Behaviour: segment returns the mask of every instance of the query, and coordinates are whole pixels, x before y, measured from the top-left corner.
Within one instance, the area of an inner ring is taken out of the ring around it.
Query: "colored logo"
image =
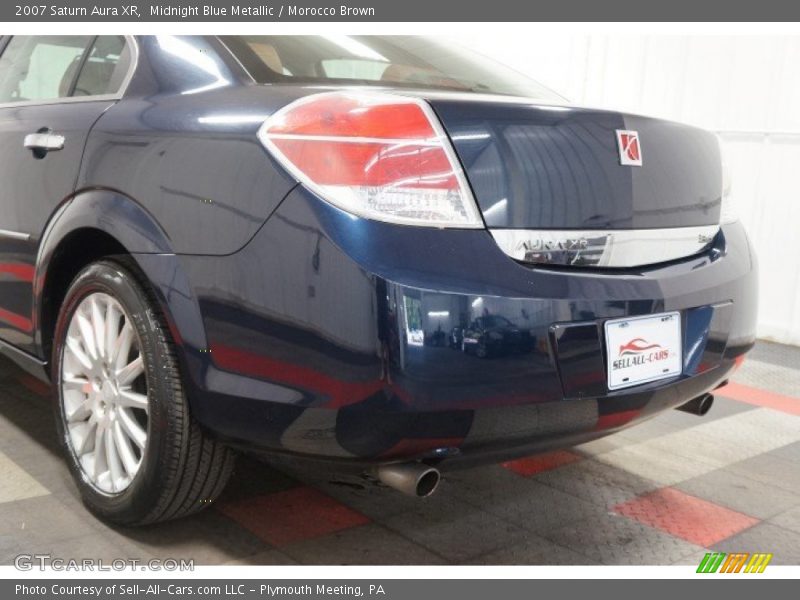
[[[621,165],[634,166],[642,166],[642,157],[639,139],[639,135],[637,131],[625,130],[616,130],[619,155]]]
[[[771,553],[734,553],[728,554],[719,552],[705,553],[696,571],[698,573],[763,573],[773,556]]]
[[[662,346],[655,343],[650,345],[644,338],[634,338],[625,344],[620,346],[619,351],[619,356],[623,356],[631,354],[639,354],[648,350],[658,348],[662,348]]]

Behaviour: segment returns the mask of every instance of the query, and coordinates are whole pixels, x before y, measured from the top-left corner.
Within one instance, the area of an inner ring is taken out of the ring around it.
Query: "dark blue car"
[[[356,469],[412,495],[431,494],[443,469],[500,460],[589,441],[677,407],[700,414],[754,343],[757,296],[756,262],[744,230],[731,214],[718,139],[708,131],[652,118],[572,106],[549,90],[481,57],[424,38],[340,37],[17,36],[2,38],[0,51],[0,352],[52,385],[60,441],[87,506],[101,517],[123,524],[149,523],[197,512],[221,494],[238,450],[315,461],[327,469]],[[464,330],[459,351],[448,348],[447,334]]]

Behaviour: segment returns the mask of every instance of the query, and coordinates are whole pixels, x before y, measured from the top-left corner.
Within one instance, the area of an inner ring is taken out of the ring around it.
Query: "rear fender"
[[[93,230],[105,233],[125,248],[151,285],[161,309],[165,316],[178,351],[178,357],[192,381],[201,381],[204,368],[203,350],[207,347],[206,335],[198,304],[179,258],[173,251],[168,237],[152,215],[133,199],[114,190],[92,189],[76,194],[57,210],[43,235],[37,258],[34,280],[34,313],[36,320],[36,345],[40,355],[44,355],[42,319],[43,315],[44,293],[53,257],[71,236],[78,235],[81,230]]]

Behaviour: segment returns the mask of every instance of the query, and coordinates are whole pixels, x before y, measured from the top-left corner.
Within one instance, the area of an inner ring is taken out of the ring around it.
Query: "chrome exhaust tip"
[[[419,463],[402,463],[379,466],[373,472],[382,483],[407,495],[417,497],[428,497],[436,491],[441,478],[439,471],[435,468]]]
[[[699,416],[703,416],[708,413],[714,402],[714,398],[712,394],[706,393],[691,400],[683,405],[676,407],[679,410]]]

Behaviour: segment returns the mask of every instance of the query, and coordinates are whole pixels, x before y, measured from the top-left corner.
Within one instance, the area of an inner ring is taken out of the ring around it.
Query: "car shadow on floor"
[[[694,556],[700,549],[613,513],[612,507],[656,488],[657,483],[593,459],[593,454],[628,442],[621,438],[605,439],[562,454],[568,457],[554,471],[546,458],[525,459],[520,463],[445,473],[440,490],[427,500],[408,497],[356,475],[343,475],[295,464],[267,464],[253,457],[241,456],[229,485],[215,506],[188,518],[141,528],[112,527],[93,517],[82,504],[58,449],[48,388],[6,361],[0,358],[0,451],[44,489],[34,497],[12,498],[2,505],[7,517],[0,534],[0,558],[4,564],[20,552],[44,551],[68,558],[192,559],[197,564],[429,564],[452,563],[517,564],[668,563]],[[600,550],[610,544],[620,549],[612,553]]]

